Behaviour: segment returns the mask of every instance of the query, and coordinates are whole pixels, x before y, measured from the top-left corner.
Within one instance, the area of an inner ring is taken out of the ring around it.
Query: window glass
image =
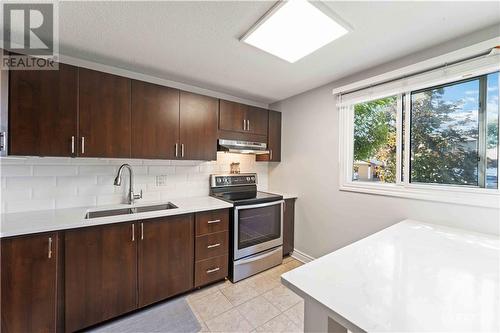
[[[411,120],[410,137],[411,145],[410,182],[478,186],[479,155],[479,79],[469,81],[412,93],[411,98]]]
[[[488,74],[487,78],[486,115],[487,123],[486,127],[487,131],[486,146],[486,158],[487,162],[486,171],[486,188],[498,188],[498,142],[499,120],[499,73]]]
[[[396,135],[397,97],[393,96],[363,103],[354,104],[354,147],[353,180],[360,181],[392,183],[396,183]]]

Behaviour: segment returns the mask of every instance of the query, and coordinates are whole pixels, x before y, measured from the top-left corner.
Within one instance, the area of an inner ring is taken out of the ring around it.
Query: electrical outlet
[[[165,175],[159,175],[155,177],[156,186],[166,186],[167,184],[167,176]]]

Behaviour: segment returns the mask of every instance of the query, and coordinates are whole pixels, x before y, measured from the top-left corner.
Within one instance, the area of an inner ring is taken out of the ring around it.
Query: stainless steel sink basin
[[[85,219],[90,219],[102,217],[107,217],[121,215],[126,215],[130,214],[147,212],[172,209],[179,208],[171,202],[167,202],[169,203],[147,206],[142,206],[130,208],[115,209],[89,212],[85,215]]]
[[[156,205],[148,206],[143,206],[131,208],[131,209],[133,212],[134,213],[138,213],[154,211],[161,210],[166,210],[170,209],[179,208],[170,202],[169,203]]]

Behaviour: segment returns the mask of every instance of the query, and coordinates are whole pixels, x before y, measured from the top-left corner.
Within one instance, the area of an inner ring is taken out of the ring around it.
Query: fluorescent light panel
[[[288,0],[277,9],[271,12],[268,17],[264,17],[255,29],[241,39],[245,42],[276,56],[292,63],[315,51],[325,45],[342,36],[348,32],[346,28],[336,22],[306,0]]]

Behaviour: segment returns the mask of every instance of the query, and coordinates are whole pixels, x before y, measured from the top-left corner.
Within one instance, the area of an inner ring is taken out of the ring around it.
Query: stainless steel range
[[[240,174],[210,175],[210,194],[215,197],[232,203],[234,207],[231,216],[230,231],[231,239],[229,275],[231,281],[235,282],[282,263],[283,225],[283,209],[284,201],[282,196],[265,192],[257,191],[257,174],[253,173]]]

